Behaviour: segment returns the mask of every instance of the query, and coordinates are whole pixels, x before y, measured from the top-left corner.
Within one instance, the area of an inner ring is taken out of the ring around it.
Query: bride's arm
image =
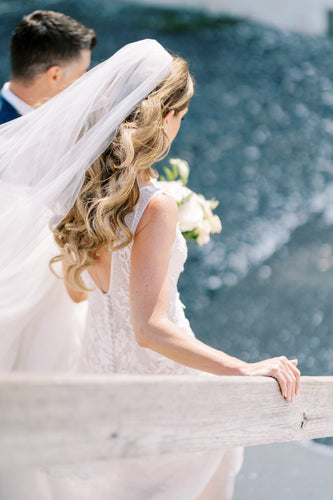
[[[297,360],[291,361],[284,357],[274,358],[256,363],[249,364],[207,345],[185,332],[168,318],[169,290],[169,264],[171,247],[174,241],[178,214],[178,208],[175,201],[168,196],[160,194],[154,197],[149,204],[141,219],[135,235],[132,252],[130,276],[130,296],[131,318],[137,341],[140,346],[151,349],[179,363],[199,370],[217,375],[261,375],[274,377],[278,380],[282,393],[291,401],[298,390],[299,384],[299,372],[296,367]]]

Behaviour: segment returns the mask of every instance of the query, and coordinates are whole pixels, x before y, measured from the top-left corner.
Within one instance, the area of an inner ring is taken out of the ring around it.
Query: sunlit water
[[[189,244],[189,258],[180,285],[182,297],[196,335],[215,346],[248,361],[283,354],[298,358],[304,375],[331,375],[333,370],[333,310],[331,306],[333,295],[333,166],[333,45],[330,39],[287,33],[254,23],[208,18],[196,13],[163,11],[111,2],[77,1],[44,1],[42,6],[72,15],[97,30],[99,42],[94,52],[94,64],[106,58],[125,43],[146,37],[155,37],[168,48],[186,58],[196,79],[196,93],[179,135],[172,148],[172,156],[186,158],[192,166],[189,187],[221,201],[217,211],[223,222],[223,233],[214,237],[209,245],[200,249],[193,244]],[[0,8],[2,18],[1,39],[1,74],[3,81],[8,78],[8,45],[11,32],[23,14],[41,6],[37,1],[1,1]]]

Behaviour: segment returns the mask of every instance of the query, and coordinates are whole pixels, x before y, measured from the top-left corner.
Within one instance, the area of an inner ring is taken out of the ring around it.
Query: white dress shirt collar
[[[34,110],[36,108],[34,108],[25,102],[23,101],[12,92],[9,88],[10,82],[6,82],[8,83],[5,83],[1,91],[1,95],[15,108],[20,115],[24,115]]]

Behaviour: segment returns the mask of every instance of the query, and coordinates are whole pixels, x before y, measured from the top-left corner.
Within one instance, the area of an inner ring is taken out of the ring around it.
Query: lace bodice
[[[186,374],[194,371],[148,349],[138,346],[130,318],[129,295],[129,278],[132,243],[121,250],[112,253],[109,291],[105,295],[94,283],[87,272],[84,278],[93,290],[88,295],[88,314],[86,330],[83,342],[83,347],[80,365],[80,371],[104,373],[135,373],[139,374],[150,373],[170,373]],[[168,317],[190,335],[193,335],[189,323],[184,314],[184,307],[180,300],[177,288],[177,282],[187,256],[187,250],[186,243],[178,227],[170,256],[170,294],[168,312]],[[127,217],[126,221],[128,226],[134,234],[143,213],[149,202],[160,190],[152,185],[141,188],[140,199],[134,210]]]

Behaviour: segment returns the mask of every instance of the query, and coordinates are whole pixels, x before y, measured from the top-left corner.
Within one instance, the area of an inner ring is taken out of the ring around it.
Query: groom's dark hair
[[[50,67],[54,65],[60,65],[74,60],[80,57],[80,51],[84,49],[92,50],[98,41],[94,30],[88,28],[74,19],[61,13],[52,11],[41,10],[37,10],[23,18],[15,30],[12,37],[11,44],[11,70],[12,78],[28,81],[33,80],[36,75],[44,72]]]

